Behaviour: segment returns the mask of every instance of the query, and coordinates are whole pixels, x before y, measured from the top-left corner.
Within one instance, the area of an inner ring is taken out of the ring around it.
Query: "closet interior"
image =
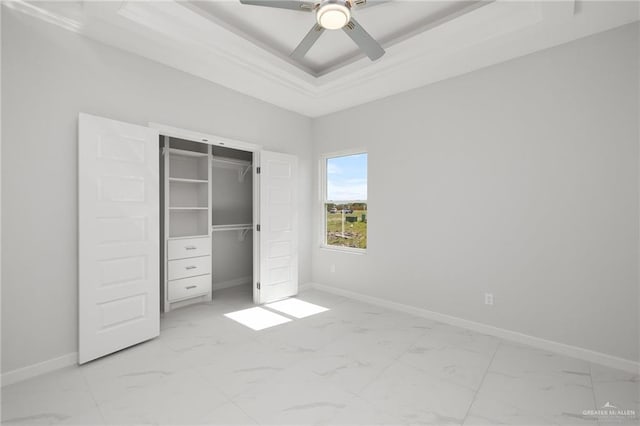
[[[217,290],[235,286],[246,286],[250,290],[253,279],[253,153],[221,146],[160,135],[160,208],[161,214],[160,239],[163,243],[161,249],[161,310],[165,312],[191,304],[215,299]]]

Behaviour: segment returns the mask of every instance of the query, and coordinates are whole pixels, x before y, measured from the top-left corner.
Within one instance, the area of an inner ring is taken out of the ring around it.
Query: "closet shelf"
[[[178,240],[185,239],[202,238],[206,238],[210,236],[206,235],[199,235],[195,234],[197,235],[178,236],[171,236],[166,239],[171,240]]]
[[[172,182],[191,183],[208,183],[208,180],[194,179],[190,179],[173,177],[169,177],[169,181]]]
[[[173,148],[171,148],[168,150],[171,155],[175,155],[187,157],[206,157],[210,154],[207,153],[190,151]]]

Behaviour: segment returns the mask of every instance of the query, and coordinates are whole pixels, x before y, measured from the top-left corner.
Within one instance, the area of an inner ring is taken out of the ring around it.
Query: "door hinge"
[[[260,290],[261,286],[260,287],[260,282],[257,282],[257,289]]]
[[[258,224],[256,225],[256,229],[258,232],[262,229],[261,228],[260,224]]]
[[[261,174],[261,167],[257,167],[257,174]]]

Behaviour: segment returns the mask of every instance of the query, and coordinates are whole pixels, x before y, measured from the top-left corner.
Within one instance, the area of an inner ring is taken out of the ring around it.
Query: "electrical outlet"
[[[492,293],[485,293],[485,304],[488,305],[493,305],[494,303],[494,298]]]
[[[333,263],[330,267],[330,271],[331,273],[335,273],[336,271],[335,263],[334,265]]]

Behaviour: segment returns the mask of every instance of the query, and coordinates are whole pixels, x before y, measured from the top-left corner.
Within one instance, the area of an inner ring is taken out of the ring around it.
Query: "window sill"
[[[365,249],[345,247],[327,245],[325,244],[321,244],[320,247],[321,249],[329,251],[341,252],[349,254],[360,255],[365,255],[367,254],[367,250]]]

